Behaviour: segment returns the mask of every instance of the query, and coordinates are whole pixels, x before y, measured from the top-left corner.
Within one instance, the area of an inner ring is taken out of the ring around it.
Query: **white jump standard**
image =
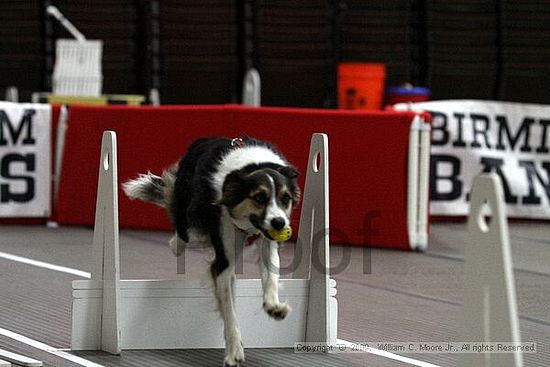
[[[72,350],[104,350],[117,355],[123,349],[216,348],[224,348],[223,323],[213,307],[216,303],[210,286],[206,280],[119,280],[119,268],[116,139],[115,132],[104,132],[102,146],[94,238],[94,266],[91,280],[73,281]],[[337,319],[336,282],[329,276],[328,199],[328,137],[323,134],[314,134],[312,138],[304,191],[298,241],[302,253],[293,279],[280,279],[280,298],[292,305],[292,312],[282,321],[273,321],[262,310],[263,296],[262,279],[237,279],[235,285],[235,307],[244,346],[250,348],[293,347],[298,342],[315,342],[336,346]],[[321,260],[322,268],[311,263],[312,255]],[[236,235],[244,241],[244,236],[236,230]]]
[[[477,175],[472,185],[471,204],[468,222],[468,233],[465,250],[464,300],[459,321],[459,341],[520,343],[520,336],[512,258],[502,185],[500,179],[495,173]],[[475,353],[459,355],[458,366],[463,367],[475,366],[496,367],[523,367],[523,358],[521,352],[516,351],[512,353]],[[493,215],[490,224],[486,221],[485,215]],[[488,207],[491,213],[485,212]]]

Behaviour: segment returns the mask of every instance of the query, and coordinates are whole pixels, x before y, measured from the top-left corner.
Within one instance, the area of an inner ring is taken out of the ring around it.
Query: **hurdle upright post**
[[[116,132],[106,130],[103,134],[99,167],[98,190],[96,202],[95,223],[93,242],[93,267],[91,275],[92,280],[102,282],[103,294],[103,302],[101,311],[101,326],[98,344],[101,350],[114,354],[120,354],[121,350],[119,317],[120,289],[119,236],[118,211],[118,185],[117,162],[117,149]]]
[[[246,73],[243,80],[242,103],[244,105],[254,107],[261,107],[261,80],[260,75],[257,69],[251,67]]]
[[[459,336],[461,342],[498,342],[519,343],[520,339],[513,271],[508,229],[505,212],[503,189],[499,178],[495,173],[478,175],[472,184],[471,207],[468,222],[468,232],[465,255],[464,299],[462,311],[459,320]],[[512,353],[460,353],[458,362],[461,367],[479,366],[494,367],[522,367],[522,354],[517,351]],[[484,207],[490,207],[492,218],[490,224],[486,222]]]
[[[335,280],[330,278],[329,237],[329,175],[328,138],[326,134],[317,133],[312,135],[304,192],[306,193],[302,205],[297,245],[301,254],[298,266],[293,275],[294,278],[309,278],[309,299],[307,316],[305,341],[326,343],[328,345],[336,345],[337,317],[336,284]]]

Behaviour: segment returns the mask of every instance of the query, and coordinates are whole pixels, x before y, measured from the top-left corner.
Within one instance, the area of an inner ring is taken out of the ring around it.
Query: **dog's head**
[[[262,232],[265,237],[272,239],[267,231],[274,230],[280,230],[290,225],[290,220],[293,209],[298,205],[300,198],[300,190],[297,183],[298,172],[295,168],[288,166],[271,165],[264,167],[247,167],[230,173],[225,179],[223,186],[220,204],[225,206],[235,224],[242,229],[248,229],[252,227]]]

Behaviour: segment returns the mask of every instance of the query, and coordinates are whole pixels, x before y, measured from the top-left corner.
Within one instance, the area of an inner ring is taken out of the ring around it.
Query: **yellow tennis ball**
[[[268,231],[268,233],[274,240],[284,242],[282,241],[286,241],[291,238],[292,234],[292,229],[290,226],[284,228],[280,230],[275,230],[273,229]]]

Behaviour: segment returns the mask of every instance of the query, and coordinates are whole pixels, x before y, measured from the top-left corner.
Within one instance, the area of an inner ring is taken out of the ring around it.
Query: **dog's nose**
[[[286,223],[285,219],[281,217],[276,217],[271,220],[271,226],[276,230],[280,230],[284,228]]]

